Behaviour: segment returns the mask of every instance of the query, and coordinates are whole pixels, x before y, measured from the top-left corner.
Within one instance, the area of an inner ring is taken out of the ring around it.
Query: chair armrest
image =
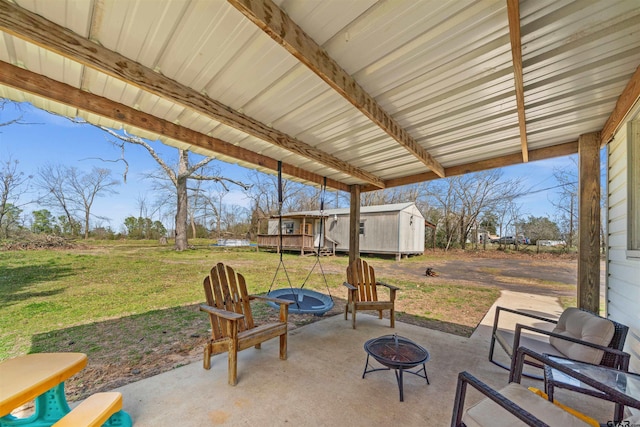
[[[273,302],[277,304],[283,305],[284,304],[288,306],[289,305],[293,303],[294,303],[294,301],[277,298],[270,297],[258,295],[249,295],[249,299],[251,300],[255,299],[265,301]]]
[[[492,337],[495,337],[496,332],[498,329],[500,312],[504,311],[521,316],[538,320],[548,322],[553,324],[557,324],[557,320],[544,317],[516,310],[501,306],[497,306],[495,311],[494,322],[492,330]],[[514,349],[518,347],[514,347]]]
[[[497,306],[496,309],[495,322],[493,323],[497,324],[498,317],[500,312],[503,311],[515,314],[521,316],[538,320],[545,321],[550,323],[557,324],[558,322],[557,320],[521,311],[500,306]]]
[[[549,366],[594,388],[595,389],[605,393],[615,401],[624,402],[628,401],[628,396],[616,389],[608,386],[591,377],[587,376],[576,370],[571,369],[565,364],[552,360],[548,356],[537,353],[525,347],[519,347],[516,352],[514,369],[510,371],[509,382],[515,382],[520,383],[523,371],[525,356],[533,358],[545,365]],[[604,370],[614,369],[607,367],[600,367]]]
[[[205,304],[200,304],[200,311],[204,311],[210,314],[215,316],[224,318],[226,320],[233,321],[237,321],[244,318],[244,315],[229,311],[216,308]]]
[[[513,347],[515,349],[520,347],[519,342],[522,330],[527,330],[551,337],[553,337],[567,341],[573,342],[582,345],[604,351],[604,352],[615,355],[617,359],[616,368],[624,370],[628,370],[630,355],[623,351],[582,340],[549,331],[526,325],[516,324]]]
[[[462,418],[464,411],[464,402],[466,395],[467,384],[471,386],[485,396],[530,426],[539,427],[549,427],[548,425],[497,391],[467,372],[459,372],[451,427],[457,427],[462,426]]]
[[[397,287],[384,282],[378,281],[377,280],[376,285],[381,286],[387,287],[388,289],[393,290],[397,290],[401,289]]]
[[[505,311],[509,312],[526,317],[533,318],[539,320],[546,321],[552,323],[557,324],[558,320],[550,318],[533,314],[525,312],[518,310],[512,309],[505,307],[497,306],[497,310]]]
[[[343,285],[350,291],[356,291],[357,289],[356,287],[352,285],[347,282],[343,282]]]

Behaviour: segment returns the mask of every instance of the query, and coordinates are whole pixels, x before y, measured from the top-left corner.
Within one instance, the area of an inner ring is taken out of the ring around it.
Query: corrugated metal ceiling
[[[448,168],[496,159],[497,165],[522,161],[520,133],[507,5],[506,0],[433,0],[285,0],[274,2],[379,104],[436,161]],[[430,168],[364,114],[291,53],[225,0],[16,0],[15,4],[129,59],[296,140],[374,176],[386,184],[410,182],[429,177]],[[601,131],[640,62],[640,3],[636,0],[540,0],[519,2],[526,127],[529,150],[540,150],[542,158],[550,147],[575,142],[581,134]],[[268,172],[274,172],[260,157],[278,160],[341,185],[368,184],[365,180],[322,160],[324,156],[304,156],[305,149],[294,152],[246,132],[241,126],[230,126],[169,96],[160,95],[86,65],[70,54],[61,55],[38,45],[28,35],[12,36],[6,22],[17,13],[4,11],[1,19],[0,60],[178,125],[256,153],[256,160],[237,160],[231,152],[214,153],[221,159]],[[56,97],[32,94],[0,84],[0,96],[33,103],[37,107],[114,127],[122,126],[118,121],[56,102]],[[142,122],[124,126],[129,132],[208,154],[207,145],[150,132]],[[310,178],[301,173],[297,178],[304,181]]]

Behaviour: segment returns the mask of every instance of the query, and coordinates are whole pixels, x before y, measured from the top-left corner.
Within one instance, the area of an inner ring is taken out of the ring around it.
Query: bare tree
[[[225,187],[229,184],[235,184],[247,190],[248,185],[235,180],[220,176],[219,174],[209,175],[198,173],[207,165],[215,159],[214,157],[205,157],[196,163],[191,165],[188,150],[178,149],[178,162],[175,169],[162,159],[149,143],[141,138],[131,135],[119,133],[111,129],[101,126],[96,126],[121,142],[112,142],[124,149],[124,144],[128,143],[142,146],[158,164],[164,176],[171,184],[176,196],[175,237],[175,249],[181,251],[188,248],[188,202],[188,180],[213,181]]]
[[[288,207],[289,211],[311,211],[320,209],[321,201],[323,196],[321,188],[297,183],[293,183],[292,188],[293,192]],[[326,191],[324,196],[326,199]],[[325,208],[328,207],[325,203]]]
[[[221,237],[223,202],[224,197],[229,193],[229,188],[215,184],[212,186],[203,186],[201,181],[197,181],[194,186],[189,187],[191,195],[189,205],[189,218],[194,238],[196,235],[198,225],[209,228],[207,230],[217,230],[218,239]]]
[[[196,181],[194,186],[187,189],[191,191],[191,197],[188,197],[188,223],[191,227],[192,231],[192,237],[195,238],[197,237],[197,226],[196,222],[199,209],[200,205],[202,204],[201,200],[203,197],[203,192],[202,185],[203,181]],[[206,213],[206,210],[203,211]]]
[[[514,228],[514,244],[517,251],[520,243],[519,235],[522,231],[518,228],[521,223],[522,214],[521,209],[522,211],[522,205],[514,202],[509,205],[509,210],[510,224],[512,224]]]
[[[468,240],[475,240],[475,236],[471,239],[470,232],[477,228],[484,213],[498,213],[498,217],[505,217],[513,201],[522,192],[520,179],[503,181],[501,169],[497,169],[462,176],[458,176],[433,182],[427,188],[427,193],[431,201],[431,205],[440,209],[442,213],[439,220],[445,243],[445,249],[448,249],[457,238],[461,248],[465,248]]]
[[[9,105],[13,105],[16,110],[20,111],[19,104],[9,100],[5,98],[0,98],[0,111],[2,111]],[[22,122],[22,115],[20,115],[12,119],[2,122],[0,122],[0,127],[12,125],[10,124],[26,124]]]
[[[248,233],[258,233],[262,230],[258,230],[262,219],[278,214],[280,210],[279,201],[277,176],[255,172],[250,175],[250,179],[252,184],[250,190],[245,192],[247,196],[252,202],[249,216],[251,225]],[[284,179],[282,181],[282,213],[301,211],[315,210],[320,209],[320,200],[323,195],[321,188],[307,185]],[[325,191],[325,203],[324,207],[327,208],[331,204]]]
[[[412,202],[416,203],[416,205],[420,205],[420,201],[428,185],[424,184],[414,184],[368,192],[361,195],[361,202],[362,206],[370,206],[388,204]]]
[[[72,190],[72,197],[76,205],[79,206],[84,218],[84,238],[88,239],[89,235],[90,225],[91,209],[96,198],[109,194],[113,194],[117,192],[112,188],[120,182],[111,178],[111,171],[108,169],[93,167],[90,173],[79,174],[76,168],[70,168],[68,174],[70,180],[69,185]]]
[[[249,211],[246,207],[232,205],[225,208],[222,214],[222,223],[224,223],[226,230],[231,231],[234,235],[239,236],[247,235],[249,231]]]
[[[223,188],[211,195],[213,196],[207,198],[215,219],[216,223],[216,228],[218,237],[221,237],[224,212],[223,201],[224,197],[229,193],[226,189]]]
[[[279,210],[279,201],[277,176],[269,174],[263,174],[255,171],[249,174],[251,186],[245,193],[261,216],[266,217],[277,214]],[[284,179],[282,181],[282,198],[283,204],[282,211],[285,213],[290,211],[294,194],[297,189],[294,182]]]
[[[427,194],[431,200],[431,204],[440,211],[438,222],[445,250],[449,249],[459,229],[459,218],[456,212],[456,207],[459,203],[457,193],[454,191],[451,179],[443,179],[431,183],[427,188]]]
[[[460,232],[460,244],[462,249],[466,249],[466,244],[472,229],[477,229],[478,225],[479,219],[483,211],[491,208],[496,202],[497,196],[504,197],[504,192],[496,193],[497,187],[504,187],[497,185],[502,177],[502,170],[496,169],[468,175],[458,176],[451,179],[452,183],[453,189],[458,195],[458,199],[460,202],[458,209]],[[475,235],[473,240],[475,243]]]
[[[138,217],[141,218],[147,218],[148,216],[147,200],[146,195],[140,193],[136,199],[136,201],[138,208],[139,213]]]
[[[10,215],[13,223],[16,218],[14,218],[16,212],[24,205],[31,202],[19,202],[20,195],[27,191],[28,187],[28,183],[32,177],[24,174],[19,168],[19,164],[18,160],[13,160],[10,155],[6,160],[0,162],[0,225],[2,225],[4,237],[8,237],[10,227],[6,224]]]
[[[553,175],[559,184],[559,189],[556,200],[551,202],[556,209],[557,216],[557,220],[568,246],[573,246],[577,229],[578,209],[578,171],[577,160],[571,157],[574,167],[570,168],[554,169]]]
[[[81,214],[84,222],[84,239],[89,238],[91,210],[96,198],[108,194],[116,193],[112,188],[120,183],[111,178],[111,170],[94,167],[90,172],[84,173],[73,167],[47,164],[38,170],[36,185],[45,192],[44,196],[40,199],[40,203],[46,206],[62,209],[73,235],[78,229],[73,225],[79,223],[76,213]]]
[[[28,191],[28,183],[33,176],[26,175],[18,169],[19,161],[15,160],[9,155],[6,160],[0,161],[0,226],[3,230],[4,238],[8,237],[9,230],[17,223],[19,214],[22,210],[21,207],[32,202],[19,202],[21,195]],[[19,110],[19,104],[4,98],[0,98],[0,111],[4,111],[8,105],[13,105],[16,110]],[[13,118],[0,123],[0,127],[8,126],[14,124],[23,124],[21,114]]]
[[[66,168],[61,165],[47,164],[38,169],[35,185],[44,191],[44,195],[40,197],[39,203],[54,209],[59,208],[63,213],[71,235],[76,234],[77,228],[75,224],[79,223],[74,214],[75,207],[69,197],[66,180]]]

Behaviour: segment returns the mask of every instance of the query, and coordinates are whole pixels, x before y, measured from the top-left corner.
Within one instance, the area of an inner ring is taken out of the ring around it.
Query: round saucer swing
[[[270,297],[293,301],[296,303],[289,305],[289,313],[306,314],[313,314],[317,316],[321,316],[334,307],[334,300],[329,296],[312,290],[301,288],[292,288],[290,289],[284,288],[271,291],[267,294]],[[268,304],[274,308],[280,308],[277,304],[269,301]]]
[[[313,314],[320,317],[333,308],[334,302],[330,294],[328,284],[320,260],[320,252],[323,235],[323,223],[322,216],[324,209],[324,196],[326,189],[326,180],[321,188],[320,209],[320,232],[318,240],[318,248],[314,265],[308,274],[300,288],[293,288],[283,260],[282,211],[283,198],[282,193],[281,161],[278,161],[278,185],[279,207],[279,236],[280,242],[279,246],[280,260],[267,295],[269,297],[292,301],[295,303],[289,305],[288,313],[299,314]],[[317,264],[319,266],[327,289],[328,295],[308,289],[303,288],[314,270]],[[271,290],[277,276],[280,267],[282,267],[290,287]],[[266,302],[272,307],[278,309],[279,305],[273,302]]]

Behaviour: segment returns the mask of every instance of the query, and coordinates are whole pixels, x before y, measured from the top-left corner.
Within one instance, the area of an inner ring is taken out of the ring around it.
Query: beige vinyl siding
[[[629,196],[629,209],[630,215],[628,219],[629,231],[628,249],[632,252],[627,255],[640,258],[640,120],[636,120],[629,123],[627,137],[627,155],[629,163],[636,166],[628,168]]]
[[[608,245],[607,268],[607,315],[612,319],[627,325],[631,328],[624,349],[632,355],[630,370],[640,373],[640,259],[632,257],[628,247],[629,241],[629,218],[630,214],[629,195],[629,169],[630,163],[628,157],[628,131],[626,125],[616,135],[613,141],[608,144],[608,175],[607,179],[608,189],[607,230]]]
[[[420,253],[424,251],[425,237],[425,223],[424,218],[415,205],[413,205],[400,212],[399,221],[399,228],[398,232],[399,236],[399,253]]]
[[[327,222],[327,236],[337,242],[336,246],[336,250],[341,251],[348,251],[349,243],[349,215],[338,215],[336,219],[330,218]],[[366,233],[366,227],[365,230]]]
[[[360,218],[360,222],[364,222],[364,234],[360,234],[360,252],[369,251],[377,253],[396,253],[400,252],[399,243],[399,216],[402,212],[384,212],[386,213],[366,214],[361,214]]]

